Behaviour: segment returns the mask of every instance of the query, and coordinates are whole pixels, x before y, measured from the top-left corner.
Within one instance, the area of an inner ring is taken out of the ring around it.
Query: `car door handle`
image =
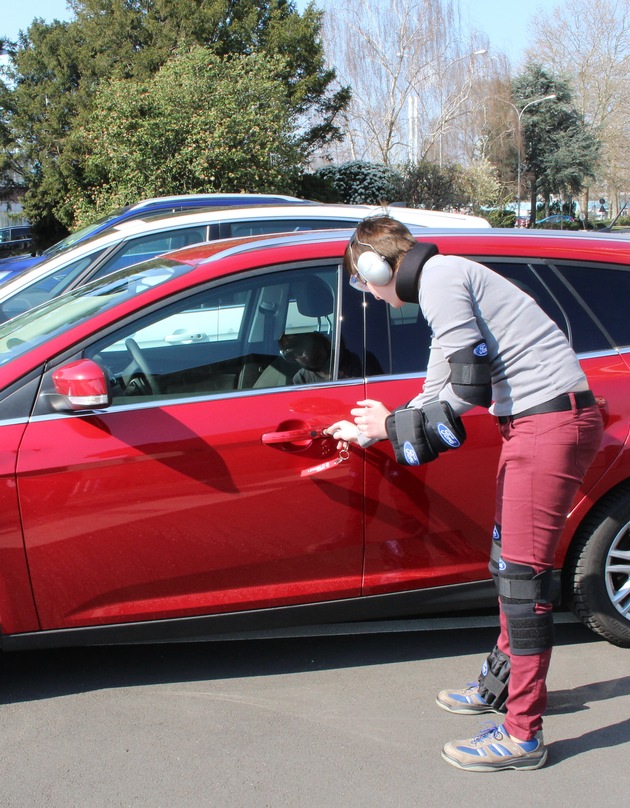
[[[268,445],[284,443],[306,442],[331,436],[324,435],[321,429],[317,429],[306,427],[299,429],[264,433],[261,439],[263,444]]]

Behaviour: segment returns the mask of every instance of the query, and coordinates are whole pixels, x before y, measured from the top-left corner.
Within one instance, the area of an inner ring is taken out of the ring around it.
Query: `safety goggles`
[[[356,274],[351,275],[349,279],[349,283],[352,288],[360,292],[365,293],[370,291],[366,281],[359,273],[356,259],[353,252],[350,248],[350,255],[354,272]],[[349,246],[352,248],[352,244],[355,242],[363,246],[368,247],[373,250],[375,249],[370,244],[362,242],[353,234],[350,240]]]

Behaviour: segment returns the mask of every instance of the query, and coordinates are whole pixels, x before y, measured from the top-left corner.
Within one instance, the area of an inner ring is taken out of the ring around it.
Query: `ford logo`
[[[406,461],[408,465],[420,465],[419,459],[412,445],[409,441],[406,441],[403,446],[403,453]]]
[[[444,443],[445,443],[452,448],[457,448],[461,445],[460,442],[453,433],[444,423],[441,422],[437,424],[437,429],[440,436]]]

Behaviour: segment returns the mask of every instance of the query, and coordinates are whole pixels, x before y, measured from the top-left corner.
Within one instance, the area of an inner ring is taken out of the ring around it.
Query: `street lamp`
[[[519,110],[513,103],[504,99],[497,99],[508,104],[514,109],[517,114],[517,204],[517,219],[516,217],[517,227],[520,220],[521,186],[521,123],[523,114],[525,110],[534,105],[548,100],[552,100],[556,98],[556,94],[551,94],[546,96],[532,100]]]

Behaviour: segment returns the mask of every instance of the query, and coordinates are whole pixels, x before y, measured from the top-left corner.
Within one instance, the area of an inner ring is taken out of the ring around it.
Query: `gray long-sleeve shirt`
[[[512,283],[487,267],[462,257],[438,255],[426,262],[421,274],[419,301],[422,312],[431,327],[433,336],[426,378],[422,392],[409,404],[420,408],[424,402],[439,398],[450,403],[457,415],[473,407],[455,394],[449,382],[450,372],[448,358],[457,351],[483,339],[487,343],[490,362],[493,404],[490,409],[497,416],[514,414],[547,401],[562,393],[588,389],[588,384],[574,352],[564,334],[531,298]]]

